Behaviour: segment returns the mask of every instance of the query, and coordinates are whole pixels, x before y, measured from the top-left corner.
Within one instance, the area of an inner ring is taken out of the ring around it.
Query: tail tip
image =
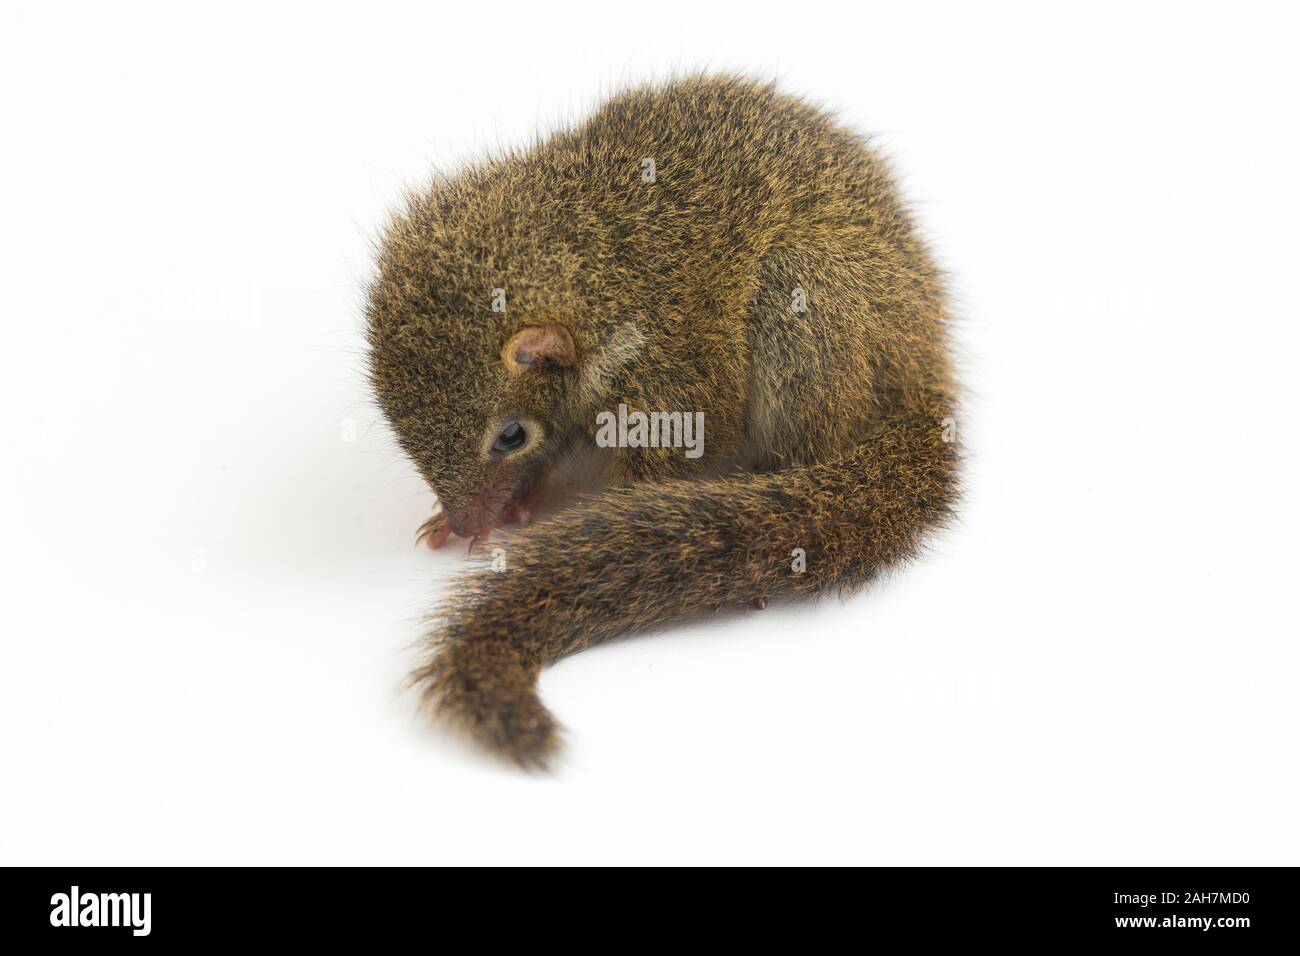
[[[412,683],[419,687],[422,703],[438,717],[466,732],[485,748],[526,770],[543,771],[551,769],[562,747],[562,727],[540,700],[536,692],[536,671],[526,667],[511,655],[505,655],[480,648],[467,648],[451,645],[439,649],[429,663],[412,675]]]

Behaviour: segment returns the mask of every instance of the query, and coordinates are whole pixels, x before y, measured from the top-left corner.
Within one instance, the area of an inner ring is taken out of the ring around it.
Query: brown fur
[[[462,579],[434,627],[427,660],[414,676],[427,700],[490,746],[526,765],[544,764],[557,745],[557,725],[534,691],[541,667],[600,641],[677,622],[704,609],[782,594],[798,596],[857,588],[917,550],[925,531],[946,516],[955,498],[956,446],[943,431],[955,400],[941,280],[898,198],[887,170],[860,139],[808,105],[741,78],[697,77],[618,95],[573,131],[441,180],[412,197],[387,230],[368,307],[372,378],[381,405],[414,463],[440,496],[453,531],[477,535],[496,525],[564,463],[593,453],[596,413],[617,409],[705,412],[705,455],[692,461],[678,449],[605,448],[609,487],[508,538],[505,571],[474,570]],[[501,421],[526,418],[536,442],[515,458],[496,460],[487,449]],[[502,348],[526,330],[530,346],[514,364]],[[506,289],[506,312],[492,311],[492,289]],[[791,310],[795,287],[806,291],[807,312]],[[796,547],[806,550],[806,573],[791,570]],[[644,158],[655,160],[656,182],[641,180]]]

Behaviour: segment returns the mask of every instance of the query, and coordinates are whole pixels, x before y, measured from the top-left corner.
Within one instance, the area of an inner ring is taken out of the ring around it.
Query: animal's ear
[[[557,323],[548,323],[543,325],[526,327],[510,338],[503,347],[501,357],[508,372],[512,375],[518,375],[549,363],[562,367],[571,366],[576,362],[577,354],[573,339],[567,327]]]

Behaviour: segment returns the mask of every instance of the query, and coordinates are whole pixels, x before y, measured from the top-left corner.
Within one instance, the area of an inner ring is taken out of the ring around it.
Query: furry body
[[[506,571],[474,570],[462,579],[434,626],[426,661],[414,677],[428,700],[488,745],[525,764],[543,764],[556,748],[557,724],[534,692],[541,667],[610,637],[663,626],[720,605],[857,588],[917,550],[925,531],[944,518],[955,500],[957,455],[944,423],[956,412],[942,282],[880,162],[860,139],[808,105],[743,79],[700,77],[619,95],[579,126],[526,150],[439,180],[409,201],[387,229],[368,306],[372,380],[379,400],[407,453],[441,498],[450,530],[479,535],[543,493],[553,475],[588,460],[601,473],[590,494],[558,503],[551,516],[509,537]],[[635,411],[703,411],[708,437],[697,459],[670,448],[595,448],[596,416],[622,404]],[[518,457],[496,458],[491,436],[509,419],[526,423],[529,445]],[[805,570],[792,570],[792,550],[806,553]]]

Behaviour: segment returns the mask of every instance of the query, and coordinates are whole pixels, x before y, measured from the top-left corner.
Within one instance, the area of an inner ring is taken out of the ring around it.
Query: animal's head
[[[608,383],[611,361],[595,313],[602,307],[589,270],[590,242],[581,241],[547,196],[553,191],[526,187],[530,171],[518,163],[462,176],[409,199],[406,210],[392,220],[380,248],[377,276],[371,287],[367,309],[371,379],[380,404],[405,451],[439,497],[453,533],[473,537],[501,523],[530,493],[592,423],[585,411],[599,386]]]

